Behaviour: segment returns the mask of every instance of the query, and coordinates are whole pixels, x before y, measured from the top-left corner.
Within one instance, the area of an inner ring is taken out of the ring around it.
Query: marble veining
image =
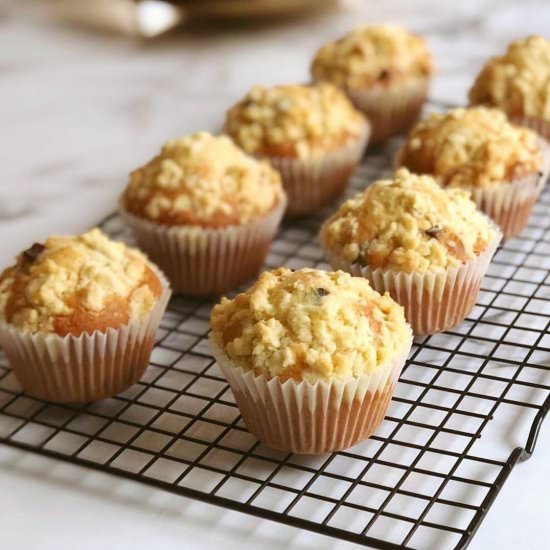
[[[45,17],[46,5],[38,0],[5,0],[0,6],[0,124],[2,129],[0,201],[1,263],[5,266],[21,248],[52,233],[82,231],[113,210],[130,170],[153,155],[165,139],[192,131],[220,128],[225,108],[255,83],[269,84],[308,80],[308,63],[317,47],[324,41],[338,36],[359,22],[397,22],[426,35],[439,67],[431,97],[450,102],[464,102],[467,88],[486,57],[502,50],[510,40],[532,33],[547,34],[550,27],[549,1],[473,0],[446,3],[439,0],[347,0],[348,9],[307,19],[299,18],[272,26],[242,26],[229,30],[186,27],[175,33],[147,42],[89,32],[83,29],[65,27]],[[550,473],[550,467],[533,458],[529,465],[519,466],[470,548],[486,548],[489,542],[511,549],[520,538],[513,526],[499,518],[513,517],[517,502],[533,506],[523,528],[535,547],[550,536],[550,527],[544,522],[550,499],[542,494],[522,502],[523,487],[537,487]],[[548,433],[542,434],[538,456],[550,450]]]

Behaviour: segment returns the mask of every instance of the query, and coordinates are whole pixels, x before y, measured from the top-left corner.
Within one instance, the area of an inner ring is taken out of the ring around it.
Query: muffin
[[[279,175],[268,163],[259,161],[244,153],[226,136],[214,136],[203,132],[167,142],[156,157],[140,168],[131,173],[129,183],[120,201],[121,215],[131,228],[139,245],[162,269],[169,279],[175,291],[197,296],[216,295],[236,287],[258,274],[277,230],[286,205],[286,198]]]
[[[500,226],[506,240],[517,235],[527,223],[532,209],[542,189],[544,182],[543,172],[545,162],[543,154],[547,155],[547,149],[535,133],[527,128],[516,126],[510,123],[500,110],[481,107],[473,107],[466,109],[455,109],[443,114],[433,114],[416,126],[411,132],[404,146],[398,155],[398,164],[418,174],[430,174],[444,187],[458,187],[468,190],[476,204]]]
[[[372,126],[371,143],[380,143],[395,135],[404,133],[417,119],[428,94],[429,81],[433,70],[432,59],[423,38],[409,33],[401,27],[387,25],[361,26],[350,32],[340,39],[322,46],[315,55],[311,67],[312,78],[316,81],[328,81],[343,89],[358,109],[366,115]]]
[[[366,277],[377,292],[389,292],[394,299],[404,307],[406,316],[415,334],[424,335],[446,330],[460,323],[474,306],[483,276],[501,238],[501,232],[491,220],[477,210],[467,191],[457,188],[443,190],[431,176],[418,176],[400,168],[392,180],[383,180],[373,183],[364,191],[344,203],[337,212],[323,224],[320,236],[328,261],[336,269],[342,269],[354,275]]]
[[[514,41],[509,45],[505,54],[491,58],[482,69],[469,92],[470,103],[475,105],[480,104],[497,107],[505,112],[512,121],[532,128],[546,139],[550,140],[550,41],[540,36],[531,36],[524,39]]]
[[[345,95],[331,84],[305,86],[297,85],[278,86],[271,88],[256,86],[240,101],[227,111],[225,128],[227,133],[248,153],[267,160],[281,175],[288,198],[287,215],[293,216],[311,214],[330,204],[341,195],[362,158],[369,134],[369,126],[363,116],[355,110]]]
[[[50,237],[42,244],[36,243],[19,255],[15,264],[0,274],[0,343],[17,378],[26,392],[41,399],[57,402],[85,402],[113,396],[139,380],[147,367],[156,332],[170,295],[168,283],[158,269],[139,252],[109,238],[96,228],[81,235]]]
[[[212,309],[210,343],[219,366],[228,380],[247,428],[264,444],[288,452],[311,454],[331,452],[347,448],[369,437],[383,419],[398,378],[411,346],[412,336],[401,307],[388,296],[377,294],[365,279],[340,272],[331,273],[312,269],[294,270],[279,268],[270,272],[264,272],[252,287],[232,300],[225,298]]]

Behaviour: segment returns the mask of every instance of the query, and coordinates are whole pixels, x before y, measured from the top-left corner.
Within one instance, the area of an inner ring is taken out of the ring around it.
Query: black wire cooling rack
[[[119,396],[83,406],[61,406],[37,400],[21,392],[4,356],[0,356],[0,442],[154,486],[170,492],[376,548],[464,548],[470,541],[514,466],[533,452],[539,428],[550,405],[550,282],[547,271],[550,266],[550,193],[544,193],[536,207],[527,230],[498,251],[484,281],[476,307],[463,324],[449,332],[417,340],[396,389],[386,420],[369,440],[344,452],[314,457],[285,454],[262,446],[248,433],[241,420],[232,395],[209,351],[207,339],[210,302],[175,296],[163,320],[150,365],[142,380]],[[268,256],[267,267],[325,266],[315,237],[324,215],[284,225]],[[364,187],[367,182],[386,174],[394,152],[391,146],[369,155],[352,182],[350,193]],[[103,229],[116,238],[129,238],[119,218],[114,214],[102,222]]]

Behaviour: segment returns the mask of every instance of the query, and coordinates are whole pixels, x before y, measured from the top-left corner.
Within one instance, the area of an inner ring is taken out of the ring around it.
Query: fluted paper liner
[[[496,235],[495,239],[489,243],[486,249],[473,259],[456,268],[440,269],[423,273],[410,273],[379,268],[375,269],[347,261],[324,246],[327,259],[334,269],[341,269],[355,276],[362,276],[368,279],[372,287],[380,293],[389,292],[392,298],[404,307],[406,317],[416,335],[426,335],[447,330],[462,322],[475,305],[483,277],[501,239],[502,235],[498,227],[491,223]]]
[[[507,240],[518,235],[528,223],[531,212],[544,186],[544,173],[534,173],[517,179],[509,183],[503,183],[490,188],[467,188],[471,193],[471,197],[479,208],[500,226],[503,233],[503,239]]]
[[[248,430],[264,444],[283,451],[304,454],[319,454],[346,449],[370,437],[384,418],[393,393],[395,384],[404,365],[412,344],[412,337],[390,363],[380,366],[371,374],[345,380],[321,381],[314,383],[289,379],[283,382],[277,377],[269,378],[236,366],[217,342],[215,336],[211,334],[210,339],[211,348],[220,368],[228,381]]]
[[[285,196],[263,217],[246,224],[217,228],[204,228],[196,226],[165,226],[138,217],[126,211],[121,200],[119,206],[121,216],[132,230],[139,246],[163,271],[169,279],[174,291],[197,296],[218,295],[235,288],[257,275],[263,264],[270,245],[278,229],[286,204]]]
[[[358,110],[364,113],[371,123],[372,129],[370,143],[377,144],[382,142],[393,136],[403,134],[417,121],[428,94],[429,78],[419,78],[413,82],[394,87],[373,89],[345,90],[348,96]]]
[[[464,186],[463,188],[470,192],[471,196],[478,208],[500,226],[505,241],[518,235],[528,223],[531,212],[542,190],[550,172],[550,143],[541,138],[539,142],[543,157],[543,166],[541,172],[536,172],[508,182],[503,182],[489,188]],[[402,148],[395,155],[394,166],[397,170],[401,165]]]
[[[96,331],[78,336],[71,335],[61,336],[53,334],[22,331],[6,322],[0,321],[0,342],[15,375],[25,392],[38,398],[53,402],[66,403],[82,403],[110,397],[123,391],[140,379],[148,365],[157,330],[167,305],[171,292],[167,281],[159,271],[155,269],[163,287],[162,294],[151,311],[141,319],[135,320],[119,328],[109,328],[106,332]]]
[[[521,126],[525,126],[530,128],[535,131],[543,138],[550,141],[550,120],[545,120],[541,118],[534,117],[520,116],[509,116],[509,119],[516,124]]]
[[[288,197],[287,216],[300,216],[314,213],[326,206],[332,204],[347,188],[351,176],[361,162],[370,134],[370,125],[365,123],[365,128],[356,141],[340,149],[329,153],[320,158],[306,159],[283,157],[264,157],[280,174]]]

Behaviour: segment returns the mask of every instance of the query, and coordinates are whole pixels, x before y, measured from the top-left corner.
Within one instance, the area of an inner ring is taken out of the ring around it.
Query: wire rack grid
[[[416,340],[384,422],[369,440],[343,452],[313,457],[284,454],[261,445],[246,430],[229,389],[208,348],[210,302],[175,296],[161,324],[149,367],[141,381],[116,397],[80,406],[49,404],[22,393],[4,357],[0,354],[0,442],[161,488],[170,492],[376,548],[466,548],[515,464],[532,454],[539,428],[550,405],[550,320],[550,225],[546,213],[550,207],[550,193],[543,193],[523,234],[498,250],[482,286],[476,307],[462,324],[449,332]],[[268,255],[267,268],[285,265],[294,268],[314,266],[328,268],[314,237],[327,212],[317,217],[284,224]],[[352,181],[350,194],[374,179],[386,174],[395,150],[390,146],[371,153]],[[102,228],[116,238],[130,238],[116,214],[103,221]]]

